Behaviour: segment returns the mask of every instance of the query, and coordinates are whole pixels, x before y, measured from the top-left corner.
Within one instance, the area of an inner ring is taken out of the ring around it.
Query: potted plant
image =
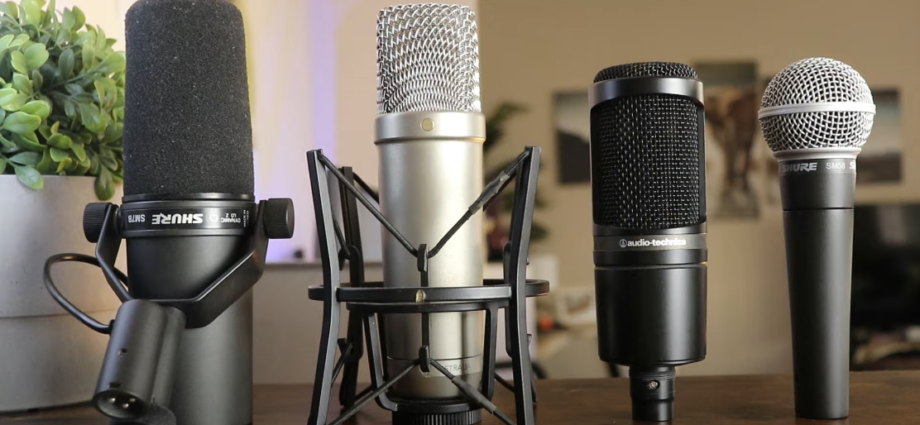
[[[51,255],[63,252],[93,252],[93,247],[82,236],[82,210],[86,203],[114,198],[122,178],[122,121],[124,114],[124,53],[113,51],[114,40],[107,37],[102,29],[86,24],[86,18],[79,8],[56,11],[54,1],[25,0],[0,2],[0,215],[4,224],[0,246],[0,356],[0,412],[75,403],[89,399],[106,343],[104,336],[97,335],[70,319],[43,289],[42,275],[43,263]],[[97,270],[77,266],[64,269],[54,277],[62,281],[63,291],[84,309],[104,321],[114,315],[118,302],[105,287]]]

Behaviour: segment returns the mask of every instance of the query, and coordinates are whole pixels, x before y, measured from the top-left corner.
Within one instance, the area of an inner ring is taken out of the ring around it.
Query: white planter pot
[[[0,221],[3,225],[0,235],[0,378],[0,412],[16,411],[65,405],[88,401],[92,396],[108,337],[90,330],[68,314],[54,301],[44,288],[42,273],[44,263],[49,256],[64,252],[92,254],[96,246],[85,241],[82,229],[82,212],[86,204],[97,201],[94,191],[94,178],[88,177],[44,176],[44,189],[36,191],[27,188],[10,175],[0,175]],[[120,303],[108,287],[100,270],[93,266],[76,263],[65,263],[55,267],[53,276],[61,292],[80,308],[105,323],[113,318]],[[122,196],[120,187],[112,201],[119,202]],[[124,271],[124,255],[120,255],[118,267]]]

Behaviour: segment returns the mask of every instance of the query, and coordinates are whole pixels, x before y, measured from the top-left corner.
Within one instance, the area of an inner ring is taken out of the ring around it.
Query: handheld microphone
[[[849,335],[856,158],[871,132],[875,109],[870,89],[860,74],[846,64],[828,58],[811,58],[792,63],[773,78],[764,93],[759,114],[764,136],[779,163],[779,177],[784,221],[786,254],[792,326],[796,415],[804,418],[833,419],[848,417],[849,404]]]
[[[412,4],[388,7],[380,12],[377,25],[378,111],[375,142],[379,151],[380,206],[383,214],[407,239],[427,243],[428,249],[445,235],[483,190],[483,144],[485,137],[485,118],[480,112],[477,29],[474,12],[465,6],[436,4]],[[387,367],[392,377],[420,356],[422,326],[431,326],[430,356],[475,388],[479,386],[483,361],[483,312],[431,313],[429,325],[416,314],[389,314],[384,317]],[[481,215],[473,215],[429,263],[429,281],[431,286],[457,287],[482,285],[483,237]],[[436,369],[426,374],[416,368],[393,386],[394,396],[417,400],[442,400],[462,397],[461,391]],[[420,281],[417,259],[407,252],[394,236],[383,231],[384,285],[388,287],[419,287],[428,284]],[[424,415],[394,412],[394,423],[474,423],[480,420],[481,410],[440,415]]]
[[[678,63],[650,62],[615,66],[599,71],[589,92],[591,138],[590,142],[595,274],[599,348],[600,358],[607,362],[629,366],[633,419],[643,421],[667,421],[673,417],[675,366],[696,362],[705,358],[706,304],[706,220],[703,87],[692,67]]]

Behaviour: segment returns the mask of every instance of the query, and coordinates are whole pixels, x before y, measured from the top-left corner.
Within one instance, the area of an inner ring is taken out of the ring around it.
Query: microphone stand
[[[364,271],[363,254],[357,203],[355,196],[346,188],[346,184],[355,185],[355,175],[351,167],[343,167],[339,170],[346,179],[339,182],[339,187],[344,233],[344,241],[340,240],[342,259],[346,259],[348,263],[351,287],[358,288],[363,287],[365,275]],[[340,350],[343,354],[344,374],[341,382],[339,396],[340,404],[345,408],[353,407],[357,397],[364,397],[370,388],[357,395],[357,383],[359,371],[359,362],[363,355],[363,325],[359,315],[353,315],[349,317],[347,328],[347,337],[338,341]],[[340,261],[340,267],[344,266],[344,261]]]
[[[323,325],[310,414],[308,425],[326,425],[328,416],[332,387],[342,368],[346,370],[340,394],[340,401],[345,411],[329,425],[341,425],[374,399],[383,408],[402,415],[433,416],[477,411],[482,407],[507,424],[516,424],[491,403],[496,379],[514,390],[517,424],[534,425],[535,392],[528,346],[531,339],[526,327],[526,298],[548,294],[549,282],[542,280],[525,280],[525,274],[541,153],[540,148],[527,147],[524,152],[489,185],[461,219],[430,251],[425,243],[414,248],[358,190],[353,183],[364,183],[348,168],[339,169],[317,149],[307,153],[324,276],[324,285],[309,287],[309,298],[323,302]],[[504,279],[486,279],[483,286],[465,287],[432,287],[428,285],[428,261],[471,216],[481,210],[507,185],[512,177],[517,177],[510,240],[506,250]],[[485,311],[485,356],[480,389],[474,388],[430,357],[428,343],[430,339],[429,318],[431,313],[470,311]],[[421,288],[383,287],[383,282],[364,282],[355,200],[361,202],[390,233],[411,253],[417,257]],[[417,359],[394,376],[385,376],[386,351],[378,322],[393,313],[422,315],[422,345]],[[427,373],[441,373],[455,384],[464,396],[459,399],[435,402],[401,399],[388,395],[387,390],[416,367]],[[506,383],[495,373],[495,355],[499,309],[505,309],[508,341],[507,349],[512,358],[514,386]],[[362,321],[372,382],[370,387],[357,395],[348,369],[356,366],[356,349],[361,327],[356,321]],[[339,180],[343,215],[347,232],[342,232],[333,213],[325,170]],[[350,313],[347,339],[337,339],[341,322],[341,303],[345,303]],[[347,286],[340,284],[343,259],[348,259],[353,284]],[[342,352],[336,361],[336,347]]]
[[[44,283],[51,296],[67,311],[85,325],[100,333],[111,335],[93,401],[98,411],[113,419],[113,423],[174,424],[176,419],[168,407],[175,373],[175,356],[183,330],[206,327],[250,290],[263,274],[269,239],[290,237],[293,230],[293,205],[290,199],[271,199],[260,202],[257,207],[247,254],[238,260],[195,297],[184,299],[143,300],[132,297],[126,287],[128,277],[114,266],[122,239],[119,229],[119,206],[109,203],[90,203],[84,211],[84,232],[89,242],[96,243],[95,257],[78,254],[61,254],[50,257],[44,266]],[[59,292],[51,276],[51,269],[55,264],[71,261],[82,262],[100,267],[110,287],[123,303],[111,325],[100,323],[75,306]]]

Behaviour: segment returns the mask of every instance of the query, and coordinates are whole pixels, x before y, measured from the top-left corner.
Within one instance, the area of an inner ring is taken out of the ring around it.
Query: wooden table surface
[[[849,419],[832,421],[813,421],[794,418],[791,376],[678,377],[674,425],[731,425],[746,424],[768,425],[791,424],[835,425],[848,424],[920,425],[920,372],[856,372],[851,375],[851,413]],[[631,424],[628,380],[624,378],[588,380],[538,380],[537,423],[541,425],[571,424],[590,425]],[[309,413],[310,387],[302,385],[284,386],[256,386],[254,406],[256,425],[305,425]],[[0,423],[24,425],[107,425],[107,421],[90,407],[74,407],[34,413],[0,416]],[[357,417],[351,425],[390,424],[390,414],[371,403]],[[496,405],[513,418],[513,399],[508,391],[499,386],[496,390]],[[485,414],[483,425],[500,424],[495,418]]]

